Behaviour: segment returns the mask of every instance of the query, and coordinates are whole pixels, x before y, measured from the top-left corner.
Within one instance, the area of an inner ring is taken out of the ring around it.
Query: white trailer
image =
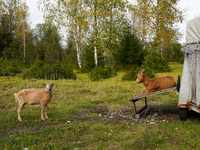
[[[191,110],[200,113],[200,17],[197,17],[187,22],[186,35],[186,47],[181,50],[185,53],[185,55],[183,69],[181,83],[179,97],[178,105],[179,111],[179,118],[182,120],[186,120],[188,116],[188,110],[191,111]]]

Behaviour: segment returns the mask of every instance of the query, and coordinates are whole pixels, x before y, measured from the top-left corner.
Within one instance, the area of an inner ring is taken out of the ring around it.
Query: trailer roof
[[[186,35],[186,43],[195,43],[200,42],[200,17],[195,17],[197,18],[192,19],[187,22]]]

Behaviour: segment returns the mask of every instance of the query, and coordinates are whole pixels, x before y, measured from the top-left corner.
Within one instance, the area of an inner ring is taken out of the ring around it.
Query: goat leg
[[[134,95],[134,97],[139,96],[144,94],[146,90],[136,95]]]
[[[41,118],[44,122],[45,120],[45,119],[43,115],[44,109],[44,104],[41,104]]]
[[[146,90],[136,95],[134,95],[135,97],[138,96],[150,93],[156,91],[153,89],[149,89],[147,90]]]
[[[45,118],[48,119],[47,112],[47,103],[45,106]]]
[[[20,114],[22,107],[23,109],[24,103],[20,102],[19,102],[18,115],[18,120],[21,121],[22,121]]]

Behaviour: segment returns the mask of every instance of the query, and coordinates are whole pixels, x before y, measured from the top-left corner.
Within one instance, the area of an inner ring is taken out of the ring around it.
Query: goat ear
[[[137,76],[137,75],[138,74],[134,75]]]
[[[54,84],[53,82],[52,87]]]
[[[42,83],[42,85],[46,86],[46,84]]]

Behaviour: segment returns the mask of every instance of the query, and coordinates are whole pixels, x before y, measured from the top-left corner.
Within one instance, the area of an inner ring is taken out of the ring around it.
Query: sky
[[[188,9],[186,13],[186,19],[182,24],[178,24],[179,28],[180,31],[184,33],[182,40],[181,38],[180,43],[185,43],[185,41],[186,25],[187,21],[200,16],[200,10],[199,8],[200,4],[200,0],[180,0],[179,5],[179,7],[182,11],[182,9],[186,8]],[[43,17],[43,13],[39,10],[38,9],[37,0],[26,0],[26,2],[29,7],[30,16],[31,28],[34,28],[38,23],[42,23],[44,22]],[[133,4],[134,4],[136,0],[128,0]]]

